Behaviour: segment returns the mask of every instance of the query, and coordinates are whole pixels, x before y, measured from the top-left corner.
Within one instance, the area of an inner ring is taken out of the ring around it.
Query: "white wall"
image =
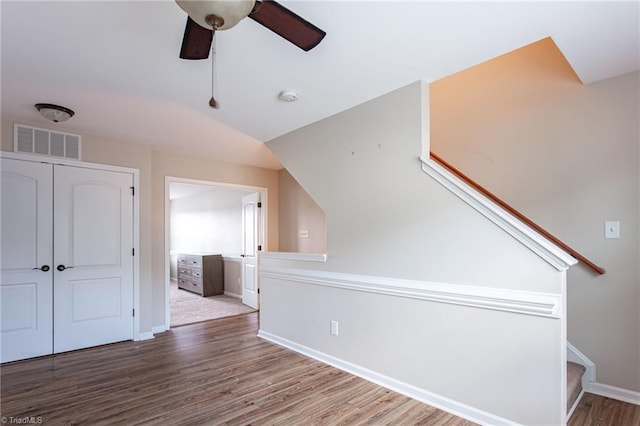
[[[197,253],[220,254],[231,256],[236,256],[240,254],[242,249],[242,198],[248,192],[231,190],[206,189],[201,192],[171,200],[170,205],[170,231],[171,277],[176,278],[175,258],[178,253]]]
[[[268,142],[268,146],[326,213],[328,234],[327,263],[260,261],[265,270],[293,271],[289,277],[261,276],[261,331],[382,375],[425,392],[431,392],[492,415],[527,424],[560,424],[563,418],[562,391],[565,318],[548,318],[439,303],[333,286],[316,286],[303,277],[313,269],[317,273],[398,278],[441,283],[451,290],[466,284],[478,288],[554,294],[562,300],[564,294],[563,273],[555,269],[422,172],[418,158],[422,151],[424,130],[428,120],[428,85],[416,83]],[[341,334],[337,337],[329,335],[329,320],[339,319]]]

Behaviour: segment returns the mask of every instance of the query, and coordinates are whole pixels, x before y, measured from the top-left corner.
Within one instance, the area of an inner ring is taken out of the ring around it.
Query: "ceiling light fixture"
[[[71,118],[75,114],[73,110],[62,106],[52,104],[44,103],[35,104],[35,108],[39,111],[42,116],[47,119],[54,122],[63,122]]]
[[[197,23],[204,28],[218,30],[226,30],[231,28],[236,25],[239,21],[248,16],[255,4],[255,0],[233,0],[218,1],[214,0],[206,1],[176,0],[176,3]]]
[[[294,102],[298,100],[298,93],[294,90],[284,90],[279,93],[278,97],[281,101],[288,102]]]

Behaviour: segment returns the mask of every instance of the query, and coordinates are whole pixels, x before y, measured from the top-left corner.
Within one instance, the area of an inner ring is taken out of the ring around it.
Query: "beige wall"
[[[343,272],[457,283],[556,292],[558,287],[542,288],[544,281],[556,271],[544,262],[530,262],[530,251],[496,226],[483,226],[488,221],[472,209],[459,208],[460,201],[423,172],[418,158],[422,149],[423,93],[425,86],[417,83],[383,96],[389,104],[387,117],[380,117],[381,100],[377,99],[270,141],[266,144],[326,213],[328,269]],[[487,247],[501,247],[508,245],[512,254],[509,267]],[[360,128],[361,123],[368,123],[369,129]],[[502,271],[498,277],[494,272],[497,268]]]
[[[240,257],[223,257],[224,277],[224,292],[236,296],[242,296],[242,290],[241,278],[242,270],[242,261]]]
[[[326,216],[322,210],[285,168],[279,171],[279,239],[280,251],[287,252],[312,253],[326,253]],[[308,238],[301,238],[299,233],[302,229],[308,231]]]
[[[154,327],[165,326],[165,283],[164,279],[165,265],[165,176],[229,183],[267,188],[267,250],[278,251],[278,171],[222,162],[211,159],[191,157],[163,151],[158,151],[149,146],[129,141],[115,141],[98,136],[82,133],[82,161],[135,168],[140,169],[140,187],[138,192],[140,199],[140,311],[140,332],[149,332]],[[13,151],[13,122],[7,119],[2,119],[2,151]],[[23,124],[77,133],[62,126],[49,126],[38,123],[20,122]]]
[[[551,40],[547,39],[523,49],[431,84],[431,149],[596,263],[606,268],[607,274],[600,276],[581,265],[571,268],[568,278],[568,340],[596,363],[598,382],[640,392],[640,350],[639,207],[639,110],[640,76],[637,72],[587,86],[582,85]],[[621,221],[621,239],[604,239],[604,220]]]
[[[418,82],[268,142],[268,146],[326,213],[327,222],[327,263],[262,259],[261,264],[267,274],[261,277],[261,330],[332,358],[523,424],[560,424],[562,416],[561,397],[564,343],[564,319],[492,312],[478,309],[339,288],[317,286],[294,278],[300,274],[388,277],[391,288],[397,278],[445,283],[454,287],[465,284],[474,288],[485,287],[562,294],[562,274],[422,171],[418,158],[422,149],[427,86]],[[285,278],[268,273],[269,268],[299,269]],[[330,320],[340,320],[340,336],[336,338],[328,333]],[[515,402],[514,395],[527,401],[526,407]],[[521,374],[507,373],[517,365]]]
[[[166,250],[164,238],[165,220],[165,177],[167,176],[222,183],[229,183],[266,188],[268,196],[266,203],[266,239],[266,251],[277,251],[279,247],[278,240],[278,171],[216,161],[209,159],[184,156],[169,152],[154,150],[152,154],[153,169],[152,174],[152,253],[153,309],[153,326],[160,326],[164,324],[164,308],[165,304],[164,281],[165,272],[164,261]]]

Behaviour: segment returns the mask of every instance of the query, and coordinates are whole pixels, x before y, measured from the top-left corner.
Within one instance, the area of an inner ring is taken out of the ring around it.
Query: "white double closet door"
[[[0,294],[1,316],[1,363],[131,339],[133,335],[133,194],[133,175],[129,173],[63,165],[58,165],[1,158],[1,261]]]

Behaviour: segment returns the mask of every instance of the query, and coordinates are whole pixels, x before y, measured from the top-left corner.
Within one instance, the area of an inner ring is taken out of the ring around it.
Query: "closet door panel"
[[[3,158],[1,162],[1,196],[0,231],[1,239],[0,304],[1,318],[0,327],[1,349],[0,361],[5,362],[44,355],[52,353],[53,347],[52,234],[52,213],[51,209],[53,196],[52,187],[53,167],[49,164],[35,163]]]
[[[54,318],[55,328],[54,351],[58,352],[132,339],[133,335],[133,200],[131,192],[133,177],[130,173],[125,173],[70,167],[58,167],[55,174],[54,224],[55,270]]]

